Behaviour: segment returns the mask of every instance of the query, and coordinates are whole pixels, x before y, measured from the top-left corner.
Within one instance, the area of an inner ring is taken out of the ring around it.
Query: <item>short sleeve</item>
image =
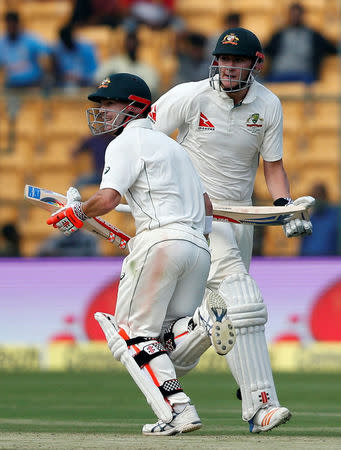
[[[143,162],[140,156],[140,141],[138,132],[135,130],[132,132],[125,132],[111,142],[106,149],[105,162],[100,189],[109,188],[116,190],[123,196],[134,183],[138,177],[143,167]]]
[[[269,162],[276,161],[282,159],[283,153],[283,116],[282,107],[279,99],[275,97],[270,107],[268,108],[266,121],[269,123],[264,134],[264,137],[260,151],[261,154],[264,160]]]
[[[160,97],[153,105],[148,117],[154,123],[154,129],[161,131],[168,135],[170,135],[187,121],[186,119],[190,106],[190,101],[185,95],[187,83],[186,84],[182,84],[175,87]]]

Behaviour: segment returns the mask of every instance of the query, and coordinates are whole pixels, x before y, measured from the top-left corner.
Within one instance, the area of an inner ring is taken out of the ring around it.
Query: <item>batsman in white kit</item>
[[[203,300],[210,264],[210,252],[206,239],[212,227],[212,206],[192,162],[180,145],[161,132],[152,129],[152,125],[146,117],[150,110],[151,96],[149,88],[141,78],[130,74],[114,74],[102,81],[96,91],[88,97],[99,105],[87,110],[89,127],[93,134],[112,133],[113,139],[106,149],[105,164],[100,189],[87,201],[81,203],[78,191],[71,187],[68,192],[69,203],[50,217],[47,222],[68,235],[82,227],[86,219],[105,214],[115,208],[120,202],[121,196],[125,196],[135,220],[136,236],[129,241],[129,254],[123,262],[115,316],[99,312],[94,315],[103,330],[114,358],[122,362],[146,398],[159,420],[155,424],[145,424],[142,431],[144,435],[171,435],[195,430],[201,428],[201,421],[189,398],[183,391],[177,377],[175,368],[166,348],[167,343],[160,340],[172,323],[182,317],[191,316]],[[232,325],[226,315],[225,304],[217,294],[212,292],[207,294],[207,308],[211,316],[212,326],[207,331],[206,338],[212,342],[218,354],[226,354],[233,346],[235,337]]]
[[[263,157],[265,182],[274,201],[274,206],[297,205],[311,206],[315,200],[311,197],[301,197],[292,202],[289,185],[282,161],[282,109],[279,99],[268,89],[255,80],[255,75],[262,67],[264,56],[260,42],[252,32],[243,28],[231,28],[222,33],[217,42],[208,78],[202,81],[179,84],[159,98],[152,107],[149,117],[154,124],[154,128],[170,135],[178,128],[177,140],[190,156],[212,201],[213,211],[232,206],[247,206],[252,204],[251,198],[260,157]],[[212,260],[208,283],[210,289],[219,293],[226,303],[227,311],[236,331],[236,342],[233,348],[226,356],[229,367],[239,387],[237,392],[242,401],[242,419],[249,422],[249,432],[256,433],[269,430],[289,420],[291,415],[290,411],[279,403],[273,378],[264,331],[267,320],[267,309],[258,286],[248,272],[252,253],[253,227],[234,223],[214,222],[210,238]],[[193,316],[176,321],[166,335],[178,360],[182,360],[182,374],[186,373],[197,364],[200,356],[210,345],[206,332],[211,320],[205,299]],[[310,219],[302,217],[288,220],[283,226],[286,236],[290,237],[313,233]],[[183,334],[189,327],[190,333]],[[196,351],[188,352],[194,346]]]

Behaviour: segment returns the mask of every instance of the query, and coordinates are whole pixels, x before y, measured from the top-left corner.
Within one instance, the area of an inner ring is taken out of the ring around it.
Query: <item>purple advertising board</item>
[[[108,312],[113,312],[117,287],[123,258],[93,258],[89,259],[67,258],[54,259],[43,258],[39,259],[0,259],[0,344],[45,344],[49,341],[67,336],[72,337],[77,341],[86,341],[93,338],[95,332],[91,331],[94,310],[104,308]],[[315,315],[319,315],[321,327],[326,326],[326,331],[320,330],[322,338],[334,326],[341,323],[341,258],[254,258],[251,265],[250,273],[256,280],[268,309],[269,319],[266,328],[267,337],[271,343],[279,339],[294,338],[305,342],[314,340],[317,331],[313,327]],[[324,317],[331,318],[327,325]]]

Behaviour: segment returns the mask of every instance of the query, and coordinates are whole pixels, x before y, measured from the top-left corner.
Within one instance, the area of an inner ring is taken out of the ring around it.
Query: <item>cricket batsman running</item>
[[[152,124],[146,117],[150,110],[151,96],[149,88],[141,78],[125,73],[112,75],[103,81],[89,99],[98,104],[93,108],[89,108],[87,112],[89,126],[93,134],[111,133],[113,138],[106,150],[105,163],[100,189],[87,201],[81,203],[78,191],[71,187],[68,192],[69,203],[50,217],[47,222],[68,235],[80,229],[88,218],[106,214],[117,206],[124,194],[135,220],[136,236],[129,241],[129,254],[123,262],[115,316],[99,312],[94,315],[104,332],[113,356],[125,366],[159,419],[156,423],[144,425],[142,432],[146,435],[171,435],[195,430],[201,427],[201,421],[194,407],[179,383],[173,363],[169,357],[164,342],[159,339],[172,323],[182,317],[192,315],[203,299],[210,265],[210,253],[206,239],[212,228],[212,206],[189,156],[180,145],[161,132],[152,129]],[[214,324],[206,334],[218,353],[225,354],[232,348],[235,339],[232,324],[226,317],[225,302],[216,294],[212,292],[206,296],[206,307]]]
[[[255,80],[255,74],[262,69],[264,57],[260,42],[252,32],[243,28],[232,28],[223,32],[216,43],[208,79],[178,85],[162,96],[152,107],[149,117],[154,124],[154,128],[170,135],[178,128],[178,141],[187,151],[200,175],[205,188],[211,199],[214,209],[218,210],[233,205],[250,205],[259,158],[263,157],[265,181],[276,207],[290,204],[311,206],[315,200],[311,197],[300,197],[293,202],[282,160],[282,108],[279,99],[267,88]],[[270,430],[290,419],[291,413],[287,408],[280,405],[275,388],[264,331],[267,320],[267,309],[255,280],[249,274],[253,242],[253,227],[248,225],[214,222],[210,237],[212,261],[207,287],[212,291],[217,292],[225,299],[228,314],[236,330],[236,345],[225,357],[238,386],[242,402],[242,418],[249,423],[249,430],[254,433]],[[211,323],[205,300],[192,316],[175,321],[167,332],[167,340],[173,344],[173,357],[182,361],[181,368],[176,365],[178,376],[187,372],[196,365],[201,354],[211,345],[206,332]],[[312,234],[312,222],[303,218],[291,220],[283,226],[287,238]]]

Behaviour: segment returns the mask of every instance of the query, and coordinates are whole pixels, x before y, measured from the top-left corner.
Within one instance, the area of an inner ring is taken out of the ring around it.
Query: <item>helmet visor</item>
[[[259,62],[259,58],[257,58],[251,67],[247,68],[240,66],[219,64],[216,56],[210,65],[209,72],[210,83],[213,88],[220,91],[231,92],[236,92],[247,88],[254,82],[254,74],[259,73],[256,69],[257,65]]]
[[[93,136],[111,132],[112,133],[118,135],[130,121],[140,116],[149,106],[151,102],[149,100],[140,98],[135,96],[128,97],[133,100],[122,109],[116,110],[112,108],[107,108],[102,106],[98,107],[88,108],[86,112],[88,125]]]

